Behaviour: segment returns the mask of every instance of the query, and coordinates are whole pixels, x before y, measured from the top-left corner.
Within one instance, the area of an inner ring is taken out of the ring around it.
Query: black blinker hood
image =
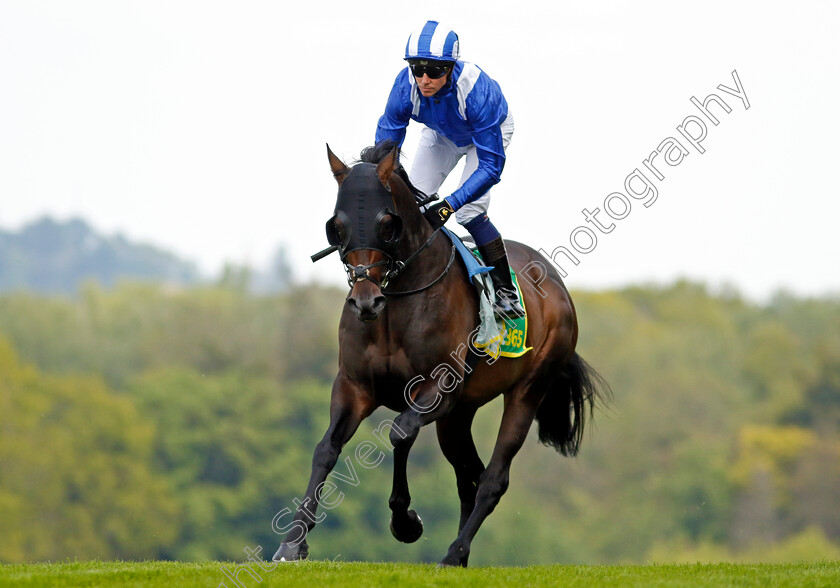
[[[392,195],[379,179],[375,165],[370,163],[360,163],[353,167],[339,187],[334,217],[340,219],[345,225],[344,229],[347,234],[344,243],[339,244],[342,258],[349,252],[359,249],[369,249],[378,250],[390,256],[399,241],[402,227],[401,220],[396,213]],[[387,214],[392,215],[394,224],[392,238],[387,241],[382,238],[379,228],[380,220]],[[331,220],[327,225],[329,230]]]

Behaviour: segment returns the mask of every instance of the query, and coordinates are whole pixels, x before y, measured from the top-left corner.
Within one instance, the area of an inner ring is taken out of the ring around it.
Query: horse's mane
[[[361,152],[359,162],[368,163],[378,164],[391,152],[396,145],[396,142],[389,140],[383,140],[373,146],[365,147]],[[403,166],[397,160],[396,168],[404,170]]]
[[[383,140],[375,145],[364,148],[360,154],[359,162],[377,164],[383,160],[398,144],[391,140]],[[436,195],[428,195],[421,191],[412,184],[410,180],[407,172],[400,162],[398,156],[394,171],[404,182],[415,197],[419,205],[424,205],[437,199]]]

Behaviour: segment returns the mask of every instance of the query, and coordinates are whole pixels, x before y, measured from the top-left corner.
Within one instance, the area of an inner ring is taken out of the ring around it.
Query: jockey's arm
[[[476,148],[479,162],[478,167],[462,185],[450,195],[446,199],[456,211],[463,206],[481,197],[494,185],[500,181],[505,162],[505,155],[500,125],[494,122],[491,126],[473,132],[473,142]]]
[[[411,86],[405,80],[407,69],[400,72],[395,81],[388,98],[384,114],[379,118],[375,138],[376,145],[384,140],[391,140],[402,146],[406,133],[406,128],[409,123],[412,108],[410,96]]]

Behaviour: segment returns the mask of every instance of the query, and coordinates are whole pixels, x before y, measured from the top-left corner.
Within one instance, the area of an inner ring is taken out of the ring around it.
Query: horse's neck
[[[430,240],[434,232],[420,211],[412,194],[406,189],[404,193],[395,196],[395,203],[397,207],[397,212],[403,220],[403,234],[398,255],[400,260],[404,261],[414,254]],[[418,278],[433,274],[433,279],[442,268],[438,260],[445,254],[449,252],[446,235],[438,234],[432,241],[418,256],[405,271],[405,274],[411,274]]]
[[[433,231],[426,221],[421,216],[417,222],[405,222],[403,237],[401,245],[401,254],[403,259],[412,254],[425,244],[433,236]],[[437,237],[433,240],[437,241]]]

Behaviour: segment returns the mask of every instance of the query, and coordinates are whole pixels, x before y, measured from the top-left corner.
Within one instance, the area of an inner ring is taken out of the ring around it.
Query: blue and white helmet
[[[436,21],[430,20],[410,35],[406,47],[405,60],[422,59],[440,61],[457,61],[460,56],[458,35],[452,30]]]

